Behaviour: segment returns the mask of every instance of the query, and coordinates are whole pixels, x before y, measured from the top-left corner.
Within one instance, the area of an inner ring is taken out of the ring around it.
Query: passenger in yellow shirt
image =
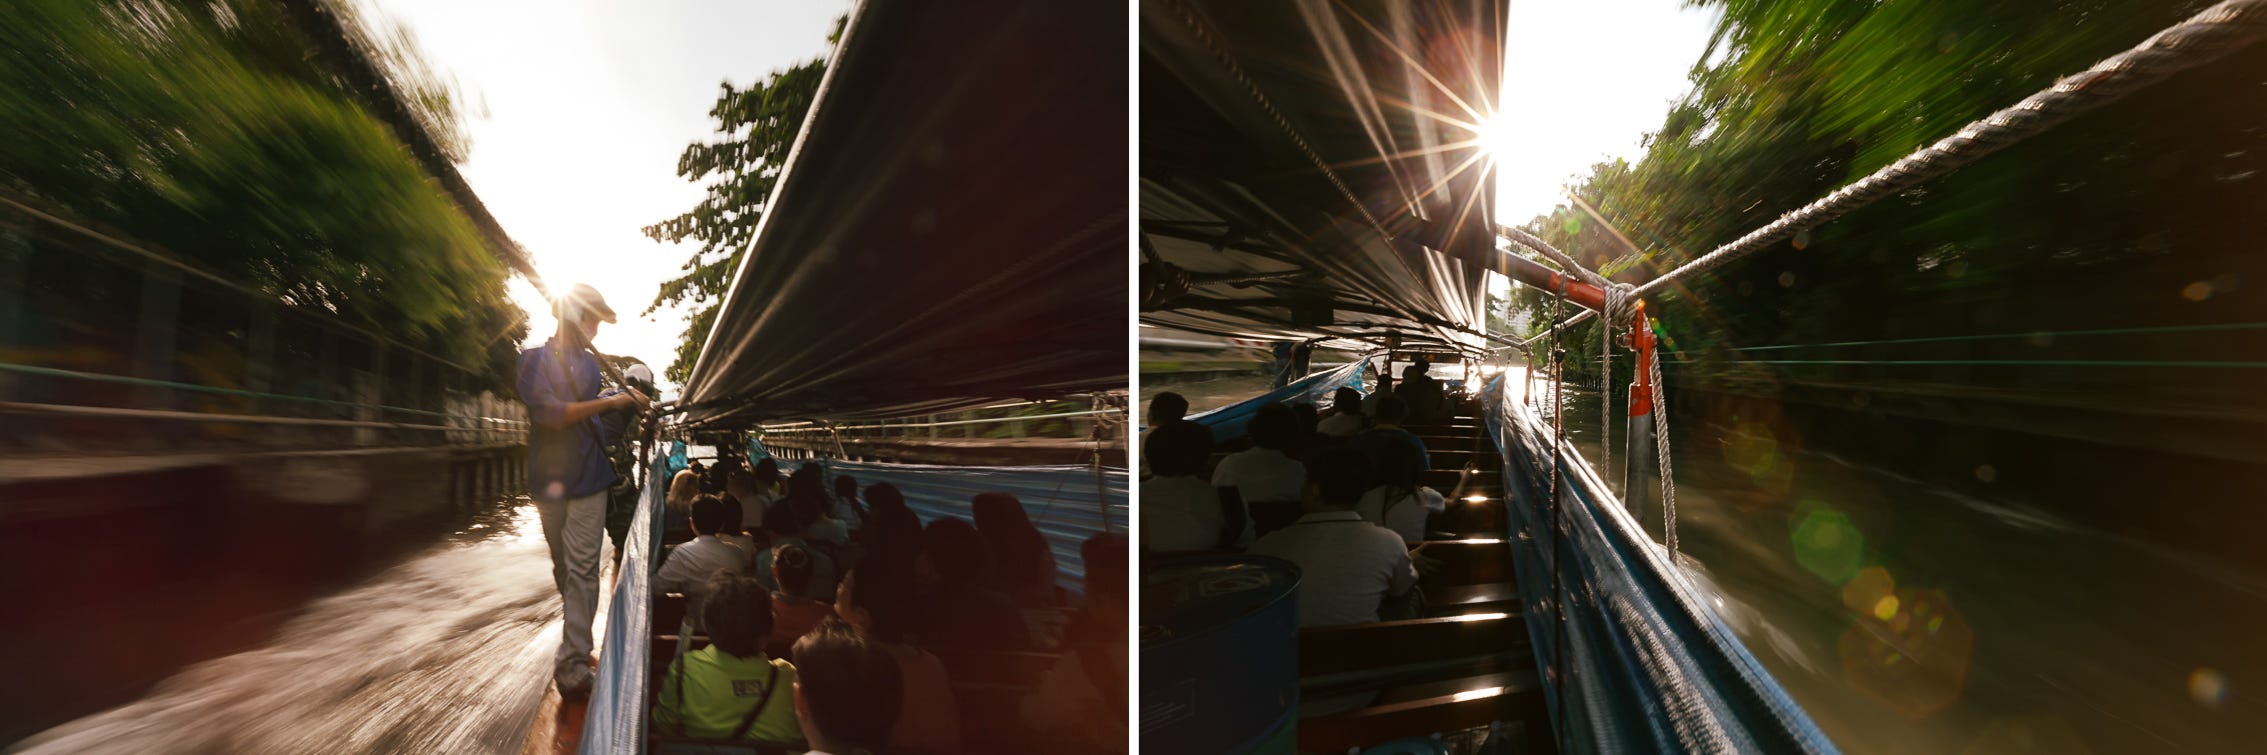
[[[799,744],[803,738],[791,693],[797,678],[795,667],[786,660],[769,659],[762,649],[772,627],[769,593],[754,579],[726,572],[710,578],[699,612],[714,644],[673,661],[662,683],[652,718],[656,731],[696,738],[746,740],[777,744]]]

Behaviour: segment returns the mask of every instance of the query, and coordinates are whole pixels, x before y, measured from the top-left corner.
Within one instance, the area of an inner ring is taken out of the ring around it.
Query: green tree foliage
[[[669,381],[685,382],[715,321],[723,297],[755,233],[788,155],[814,100],[826,67],[823,57],[777,71],[750,88],[740,89],[727,80],[710,114],[718,123],[718,140],[691,144],[681,155],[676,173],[692,182],[711,180],[705,198],[689,212],[642,229],[648,237],[666,244],[697,240],[699,248],[681,269],[685,274],[664,283],[646,315],[664,306],[694,305],[674,362],[665,370]],[[846,16],[827,39],[831,44],[839,39]]]
[[[524,316],[504,295],[505,272],[469,221],[347,85],[315,61],[310,44],[273,0],[19,0],[0,28],[0,180],[8,190],[261,290],[290,306],[328,313],[462,363],[489,366],[488,381],[508,374],[509,353],[525,328]],[[466,147],[453,88],[431,73],[404,32],[373,33],[350,24],[443,148],[460,159]],[[185,322],[208,314],[185,310]]]
[[[1728,349],[1795,343],[2260,319],[2258,301],[2210,294],[2267,270],[2241,254],[2246,234],[2235,219],[2267,212],[2267,98],[2233,95],[2267,87],[2267,52],[2256,48],[2189,73],[1962,169],[1669,290],[1654,311],[1696,377],[1745,360]],[[1581,201],[1529,222],[1528,228],[1597,269],[1634,283],[1648,280],[2098,61],[2210,5],[2204,1],[2140,3],[2099,0],[2047,0],[1880,3],[1860,0],[1697,0],[1723,13],[1708,52],[1692,71],[1693,90],[1673,107],[1637,164],[1603,163],[1568,190]],[[2005,343],[1934,345],[1929,352],[1872,355],[1939,359],[2004,357]],[[1577,333],[1569,356],[1580,369],[1595,370],[1596,336]],[[1867,380],[1887,374],[1820,366],[1798,379]],[[1524,288],[1520,304],[1538,325],[1548,321],[1549,296]],[[1980,379],[1960,369],[1892,377],[1953,384]],[[2089,358],[2078,343],[2056,343],[2040,356]]]

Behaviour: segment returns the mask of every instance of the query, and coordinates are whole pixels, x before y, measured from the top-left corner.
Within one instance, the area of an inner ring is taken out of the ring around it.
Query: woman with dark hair
[[[861,552],[857,567],[870,571],[891,571],[909,581],[914,578],[916,564],[921,552],[922,525],[917,515],[903,504],[902,497],[894,487],[885,483],[878,483],[867,487],[866,493],[872,504],[864,528],[858,533]]]
[[[756,581],[735,574],[719,573],[709,580],[698,608],[712,645],[685,653],[670,664],[651,717],[656,730],[698,738],[731,739],[783,744],[801,741],[804,735],[788,692],[797,682],[797,668],[786,661],[767,657],[763,645],[772,625],[769,599]]]
[[[811,547],[800,535],[801,527],[791,505],[786,502],[773,504],[765,513],[764,529],[771,545],[755,554],[752,571],[756,579],[768,590],[783,590],[773,566],[779,550],[784,545],[794,545],[807,556],[810,563],[808,581],[797,593],[811,599],[824,599],[832,596],[837,575],[833,559],[827,554]]]
[[[959,518],[944,518],[930,523],[923,531],[918,571],[926,598],[918,640],[924,647],[999,650],[1023,650],[1029,646],[1029,632],[1012,599],[990,588],[992,569],[986,543],[973,524]]]
[[[794,509],[796,517],[803,527],[802,534],[806,540],[817,543],[844,544],[848,542],[848,528],[840,521],[828,515],[832,502],[825,489],[824,472],[817,463],[809,463],[798,469],[788,480],[786,503]]]
[[[778,589],[772,593],[773,623],[770,640],[776,647],[790,645],[825,619],[836,614],[830,604],[811,598],[816,556],[809,549],[799,543],[789,542],[772,547],[770,566]]]
[[[813,755],[870,755],[884,750],[899,719],[902,681],[897,665],[885,651],[860,636],[840,620],[825,623],[796,643],[794,653],[804,660],[795,687],[795,710]]]
[[[1042,608],[1055,605],[1055,558],[1042,533],[1030,522],[1021,502],[1012,494],[1001,492],[980,493],[973,499],[973,512],[976,528],[988,544],[991,560],[995,568],[994,583],[1021,607]]]
[[[936,656],[905,642],[906,624],[911,621],[913,585],[909,574],[900,576],[861,567],[846,574],[837,589],[835,612],[865,639],[885,650],[898,664],[903,685],[900,717],[888,744],[894,748],[947,752],[960,750],[958,707],[943,662]]]
[[[1372,487],[1360,498],[1355,510],[1363,520],[1393,531],[1411,545],[1425,540],[1430,517],[1445,510],[1446,499],[1461,496],[1474,471],[1468,467],[1464,469],[1455,492],[1448,496],[1422,484],[1422,456],[1415,447],[1398,438],[1383,438]]]

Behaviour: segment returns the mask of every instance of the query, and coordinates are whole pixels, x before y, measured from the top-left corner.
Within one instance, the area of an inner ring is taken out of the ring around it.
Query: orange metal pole
[[[1629,397],[1628,416],[1632,418],[1650,415],[1652,408],[1652,392],[1655,388],[1651,380],[1652,360],[1656,358],[1656,338],[1645,310],[1645,304],[1641,299],[1636,304],[1630,331],[1632,348],[1636,353],[1635,374]]]

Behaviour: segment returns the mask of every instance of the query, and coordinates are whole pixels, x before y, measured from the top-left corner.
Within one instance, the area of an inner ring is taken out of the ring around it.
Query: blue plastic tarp
[[[1105,530],[1129,535],[1129,494],[1127,469],[1104,467],[1099,482],[1093,466],[975,467],[920,465],[828,460],[821,462],[830,478],[847,473],[862,486],[884,481],[897,487],[924,524],[946,516],[973,520],[972,499],[981,492],[1005,492],[1016,496],[1053,551],[1058,567],[1058,584],[1074,594],[1083,594],[1084,567],[1079,549],[1086,539]]]
[[[1572,447],[1563,445],[1556,528],[1550,487],[1553,440],[1549,423],[1520,400],[1505,400],[1506,381],[1498,376],[1485,388],[1483,413],[1501,454],[1519,591],[1538,664],[1565,674],[1565,681],[1546,685],[1561,748],[1565,752],[1836,752],[1836,748],[1743,645],[1694,584],[1672,566],[1665,549],[1655,543]]]
[[[1363,376],[1373,354],[1337,367],[1316,372],[1273,391],[1233,404],[1190,416],[1188,420],[1210,428],[1216,443],[1242,437],[1251,418],[1261,407],[1274,403],[1311,403],[1320,406],[1337,388],[1349,386],[1366,392]]]
[[[649,645],[651,616],[648,583],[663,534],[654,517],[662,506],[669,465],[683,459],[684,443],[673,443],[666,457],[657,446],[648,466],[650,473],[625,541],[614,590],[606,615],[606,629],[599,654],[599,665],[584,721],[579,752],[629,755],[644,752],[645,690],[650,668]]]

